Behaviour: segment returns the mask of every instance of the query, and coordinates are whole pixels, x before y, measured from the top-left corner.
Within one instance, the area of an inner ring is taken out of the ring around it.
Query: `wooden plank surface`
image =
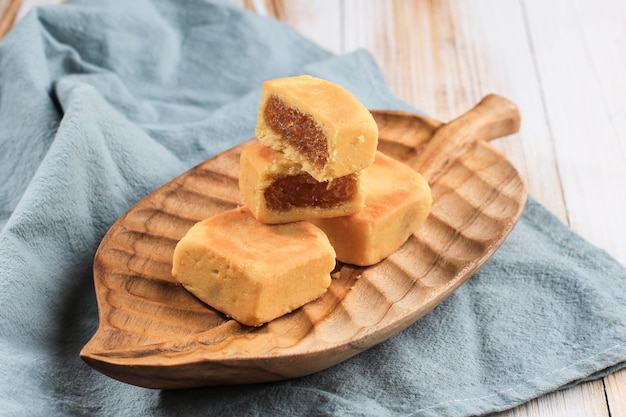
[[[623,193],[617,192],[626,179],[625,129],[623,115],[626,109],[624,79],[619,70],[626,61],[623,24],[626,8],[616,0],[601,7],[589,0],[542,2],[534,0],[439,1],[435,2],[418,1],[346,0],[322,5],[301,1],[258,1],[236,2],[259,13],[276,17],[333,52],[349,52],[358,48],[368,49],[377,59],[393,92],[411,104],[442,120],[450,120],[490,91],[510,98],[520,106],[523,117],[521,133],[496,144],[518,168],[527,182],[531,195],[584,237],[626,263],[625,238],[626,223],[620,214],[626,206]],[[547,395],[500,414],[504,416],[607,416],[624,415],[625,370],[605,378]],[[280,15],[273,15],[271,9],[280,9]],[[327,16],[341,16],[340,22]],[[306,27],[300,24],[305,17]]]
[[[626,258],[624,233],[626,223],[620,214],[625,206],[623,193],[617,192],[626,179],[625,127],[624,122],[624,78],[619,72],[626,60],[624,42],[624,21],[626,7],[616,1],[598,6],[590,1],[561,2],[517,1],[455,1],[427,2],[415,1],[345,0],[330,9],[302,1],[286,3],[279,18],[299,30],[299,16],[306,15],[309,23],[302,33],[332,51],[347,52],[361,47],[370,50],[378,60],[392,90],[400,98],[442,120],[450,120],[490,91],[510,98],[519,105],[523,118],[522,130],[516,137],[502,141],[498,146],[516,165],[527,182],[531,194],[576,231],[624,263]],[[624,414],[624,378],[625,370],[609,377],[545,396],[502,414],[513,416],[591,416]],[[332,12],[343,17],[338,27],[324,22]],[[318,20],[318,30],[310,23]]]
[[[0,0],[0,40],[4,37],[12,27],[16,19],[16,17],[21,6],[21,0]]]
[[[522,113],[522,129],[517,135],[494,143],[517,167],[527,183],[530,194],[581,235],[626,264],[626,218],[623,214],[626,198],[622,189],[626,181],[626,81],[623,68],[626,63],[626,4],[619,0],[556,0],[549,2],[538,0],[443,0],[439,1],[403,0],[232,0],[234,4],[280,19],[330,51],[342,53],[365,47],[377,60],[394,94],[435,118],[449,120],[465,111],[487,93],[498,93],[516,102]],[[547,395],[500,414],[506,416],[626,416],[626,369],[601,379]],[[7,0],[0,0],[0,16],[5,16]],[[38,1],[27,1],[29,7]]]

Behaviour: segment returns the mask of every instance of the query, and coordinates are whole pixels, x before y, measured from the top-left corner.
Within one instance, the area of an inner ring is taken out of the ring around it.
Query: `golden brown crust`
[[[353,215],[328,219],[318,219],[312,221],[326,233],[336,251],[338,259],[343,262],[363,266],[372,265],[382,260],[398,249],[417,228],[424,222],[430,211],[432,200],[430,188],[426,180],[419,174],[404,164],[377,151],[374,164],[362,171],[361,179],[365,194],[365,207]]]
[[[257,143],[245,147],[241,154],[239,179],[240,193],[245,204],[259,221],[266,223],[282,223],[320,218],[343,216],[354,213],[363,207],[364,195],[360,186],[360,178],[358,174],[352,174],[329,181],[319,182],[303,171],[299,164],[294,164],[281,153]]]
[[[330,273],[335,265],[335,253],[324,233],[309,222],[297,222],[279,225],[266,225],[257,221],[246,207],[242,207],[219,214],[195,224],[178,243],[174,253],[172,274],[184,287],[202,301],[245,325],[258,326],[283,315],[321,296],[330,284]]]
[[[329,180],[357,172],[370,165],[373,161],[378,141],[378,127],[370,112],[348,91],[334,83],[307,75],[282,78],[266,81],[263,85],[261,101],[257,121],[256,135],[260,142],[277,150],[284,152],[287,158],[300,165],[318,181]],[[291,109],[292,116],[286,116],[300,122],[292,125],[294,129],[301,129],[303,123],[309,123],[300,116],[309,116],[323,134],[321,139],[314,133],[315,129],[311,128],[302,129],[306,134],[299,133],[292,135],[298,140],[324,141],[323,145],[314,143],[309,146],[293,144],[287,138],[287,130],[279,132],[270,126],[266,117],[267,105],[274,103],[278,99],[286,108]],[[309,155],[318,151],[327,155],[320,166],[318,157]]]

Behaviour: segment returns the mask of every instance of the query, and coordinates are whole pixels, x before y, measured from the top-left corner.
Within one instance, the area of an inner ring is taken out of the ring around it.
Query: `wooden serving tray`
[[[526,189],[518,173],[508,160],[484,141],[518,131],[519,113],[514,105],[502,97],[489,95],[467,113],[447,124],[415,114],[387,111],[373,111],[380,133],[379,149],[422,172],[431,184],[433,196],[432,212],[426,221],[399,250],[380,263],[370,267],[338,265],[339,277],[334,280],[325,296],[259,328],[246,327],[205,305],[175,282],[171,274],[171,260],[176,243],[195,222],[241,204],[238,189],[239,154],[246,142],[208,160],[161,187],[136,204],[114,224],[101,243],[94,260],[94,277],[100,320],[99,329],[81,351],[82,359],[98,371],[124,382],[150,388],[166,389],[272,381],[297,377],[323,370],[385,340],[419,319],[459,287],[500,245],[518,220],[526,201]]]

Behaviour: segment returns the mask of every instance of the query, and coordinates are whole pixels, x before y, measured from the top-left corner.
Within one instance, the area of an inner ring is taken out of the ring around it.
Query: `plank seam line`
[[[532,59],[533,67],[539,88],[539,93],[543,110],[544,119],[546,123],[548,132],[550,139],[550,143],[553,156],[557,154],[555,146],[554,134],[547,110],[547,104],[544,86],[536,56],[535,47],[532,36],[529,21],[528,12],[525,4],[526,0],[519,0],[521,12],[528,44]],[[559,182],[559,188],[561,200],[564,202],[565,210],[566,223],[571,226],[570,214],[567,205],[567,201],[564,194],[562,175],[558,160],[554,156],[554,161]]]

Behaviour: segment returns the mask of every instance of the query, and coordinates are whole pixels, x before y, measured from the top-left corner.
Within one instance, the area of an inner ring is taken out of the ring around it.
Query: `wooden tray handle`
[[[420,172],[430,182],[436,180],[458,156],[464,153],[467,146],[471,146],[475,141],[487,141],[515,133],[519,130],[521,119],[520,113],[516,105],[506,98],[493,94],[488,94],[479,103],[466,113],[440,127],[425,146],[422,151],[412,163],[413,168]]]

